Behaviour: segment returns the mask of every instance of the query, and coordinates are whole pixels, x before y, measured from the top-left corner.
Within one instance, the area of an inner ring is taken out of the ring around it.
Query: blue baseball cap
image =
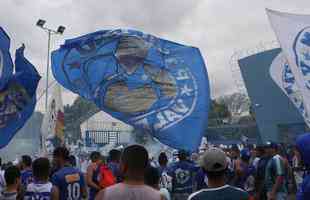
[[[241,159],[248,160],[251,158],[251,153],[249,149],[250,148],[246,148],[242,149],[240,153],[241,157]]]

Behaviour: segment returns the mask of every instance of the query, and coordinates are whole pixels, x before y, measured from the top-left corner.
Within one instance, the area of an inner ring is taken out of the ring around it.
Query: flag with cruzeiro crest
[[[207,126],[209,103],[210,98],[208,77],[205,65],[199,49],[158,38],[138,31],[118,29],[119,30],[106,30],[88,34],[74,39],[68,40],[57,50],[52,53],[52,68],[55,79],[64,87],[95,103],[102,110],[116,118],[146,132],[151,134],[163,143],[175,148],[182,149],[195,150],[199,145]]]

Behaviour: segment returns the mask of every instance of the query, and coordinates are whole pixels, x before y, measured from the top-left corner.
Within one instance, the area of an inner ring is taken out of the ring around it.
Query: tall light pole
[[[36,24],[38,27],[45,31],[48,35],[48,43],[47,56],[46,75],[46,86],[45,95],[46,93],[45,102],[45,114],[48,114],[48,96],[49,80],[50,56],[50,49],[51,37],[53,34],[56,35],[61,35],[64,33],[65,27],[63,26],[59,26],[57,30],[54,30],[44,26],[46,23],[46,21],[41,19],[39,19]],[[45,134],[41,134],[41,151],[44,153],[46,153],[45,136]]]
[[[46,23],[46,21],[41,19],[39,19],[36,24],[38,27],[45,31],[48,35],[48,45],[47,58],[46,75],[46,89],[45,94],[46,92],[45,105],[45,112],[47,112],[48,108],[48,99],[49,75],[49,71],[50,65],[49,67],[50,61],[50,50],[51,36],[54,34],[62,35],[64,33],[65,29],[65,27],[63,26],[59,26],[57,30],[54,30],[44,26]]]

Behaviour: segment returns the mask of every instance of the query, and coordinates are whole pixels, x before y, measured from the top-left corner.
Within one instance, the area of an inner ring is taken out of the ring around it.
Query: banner
[[[57,50],[52,53],[52,68],[55,79],[64,87],[95,103],[102,110],[122,121],[153,135],[163,143],[175,148],[192,150],[197,149],[207,126],[209,103],[210,98],[208,77],[205,65],[199,49],[179,44],[137,31],[131,30],[119,30],[110,30],[100,31],[69,40]]]
[[[23,127],[26,122],[30,117],[35,109],[36,101],[36,90],[40,77],[33,65],[24,57],[24,45],[20,48],[16,50],[15,67],[15,74],[12,73],[13,69],[13,64],[10,60],[11,58],[9,52],[9,39],[5,32],[0,28],[0,42],[7,41],[6,45],[1,44],[1,56],[2,54],[1,67],[2,72],[1,76],[0,81],[3,85],[3,87],[0,91],[0,148],[2,148],[8,144],[18,130]],[[4,46],[7,49],[3,49]],[[7,80],[8,76],[10,78]]]
[[[61,88],[59,84],[56,84],[53,88],[52,96],[50,97],[49,102],[48,109],[44,116],[41,131],[43,135],[43,140],[45,143],[45,147],[48,152],[52,152],[54,148],[65,145],[64,144],[64,111],[62,98],[61,93]]]
[[[9,50],[10,50],[10,39],[9,37],[4,30],[0,27],[0,89],[1,91],[8,82],[12,75],[13,71],[13,65]]]
[[[276,34],[284,55],[287,60],[287,65],[285,65],[285,75],[292,77],[283,80],[285,85],[286,83],[285,94],[286,92],[302,114],[307,124],[309,125],[310,99],[310,15],[299,15],[277,12],[278,11],[267,10],[268,15],[272,26]],[[280,86],[281,88],[284,86]]]
[[[294,75],[290,67],[286,58],[283,53],[280,53],[273,61],[270,68],[270,74],[272,78],[275,82],[288,97],[291,100],[298,110],[303,117],[308,126],[310,127],[310,120],[309,115],[306,110],[304,106],[305,105],[304,100],[299,87],[297,86]]]

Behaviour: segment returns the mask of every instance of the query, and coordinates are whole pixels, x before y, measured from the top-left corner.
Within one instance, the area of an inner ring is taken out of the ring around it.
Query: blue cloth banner
[[[24,45],[20,48],[16,50],[15,67],[15,72],[13,75],[13,64],[11,61],[10,63],[11,57],[8,50],[9,46],[2,43],[1,48],[2,55],[5,55],[7,61],[3,63],[2,67],[4,73],[0,80],[2,84],[5,83],[3,89],[0,90],[0,148],[5,147],[10,141],[18,130],[23,127],[26,122],[32,114],[35,108],[36,102],[36,90],[40,77],[33,65],[24,57]],[[9,38],[1,28],[1,36],[0,40],[1,42],[5,41],[8,42]],[[7,80],[3,81],[2,78],[6,79],[7,77],[11,77]],[[3,48],[4,46],[8,49]]]
[[[13,70],[13,65],[9,50],[10,48],[10,39],[9,37],[4,30],[0,27],[0,90],[3,89],[8,82],[11,77]]]
[[[195,150],[199,145],[202,137],[207,128],[208,114],[210,95],[207,71],[202,57],[198,48],[186,46],[162,39],[138,31],[118,29],[94,32],[74,39],[68,40],[57,50],[52,53],[52,68],[55,79],[64,87],[95,103],[101,109],[116,118],[137,128],[149,133],[163,143],[178,149]]]

